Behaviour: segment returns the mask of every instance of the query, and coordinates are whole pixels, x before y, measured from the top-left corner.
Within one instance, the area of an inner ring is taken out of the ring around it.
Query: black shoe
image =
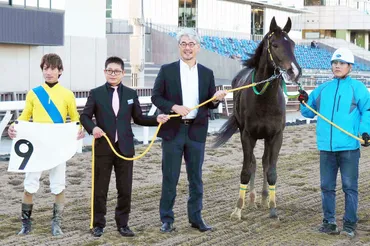
[[[173,223],[169,222],[164,222],[161,227],[160,230],[162,232],[171,232],[175,230],[176,229],[173,225]]]
[[[212,227],[207,225],[202,219],[201,222],[197,223],[191,223],[191,227],[198,229],[201,232],[203,232],[212,230]]]
[[[319,229],[319,232],[333,235],[338,235],[339,233],[339,231],[336,224],[334,223],[330,223],[325,220],[324,220],[322,224]]]
[[[135,235],[133,231],[131,230],[130,229],[128,226],[124,226],[126,227],[122,227],[118,229],[118,230],[121,235],[121,236],[128,237],[134,237]]]
[[[92,229],[92,233],[94,237],[100,237],[102,236],[104,232],[104,228],[100,227],[95,227]]]

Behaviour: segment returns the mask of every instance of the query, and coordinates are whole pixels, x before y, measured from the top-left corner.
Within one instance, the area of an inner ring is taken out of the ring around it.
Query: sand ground
[[[203,171],[204,193],[203,219],[214,227],[214,231],[203,233],[191,228],[188,222],[186,205],[188,194],[186,172],[183,165],[174,211],[176,219],[175,224],[177,231],[169,234],[162,234],[159,230],[160,224],[158,208],[161,190],[161,154],[160,143],[156,143],[147,155],[134,163],[134,175],[132,207],[129,224],[136,234],[135,238],[122,238],[116,230],[114,219],[114,210],[116,202],[116,194],[114,173],[112,176],[108,198],[107,226],[105,234],[100,238],[94,238],[89,232],[91,176],[91,152],[76,154],[67,164],[67,172],[66,205],[63,223],[64,237],[51,237],[50,230],[53,199],[50,192],[47,172],[42,176],[40,190],[34,197],[33,228],[32,234],[21,237],[16,235],[20,227],[20,211],[23,188],[23,174],[7,173],[7,162],[0,162],[0,202],[0,245],[7,245],[355,245],[370,245],[370,195],[368,191],[370,184],[370,148],[362,148],[359,185],[359,215],[358,234],[354,239],[350,240],[343,236],[332,236],[321,234],[316,231],[322,219],[319,173],[319,156],[316,147],[315,125],[290,126],[286,128],[278,163],[277,200],[279,219],[268,219],[268,210],[259,204],[262,185],[262,169],[261,159],[263,151],[263,141],[259,141],[256,146],[257,169],[256,188],[258,192],[258,208],[244,208],[241,221],[231,221],[230,216],[238,196],[239,180],[242,163],[242,153],[239,134],[235,134],[225,145],[217,149],[211,147],[213,136],[209,137],[207,141],[206,154]],[[341,227],[344,208],[344,196],[338,181],[337,190],[337,222]],[[136,145],[137,153],[141,153],[146,146]]]

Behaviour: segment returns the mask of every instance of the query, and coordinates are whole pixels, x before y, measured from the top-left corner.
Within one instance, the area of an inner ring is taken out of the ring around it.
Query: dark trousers
[[[189,126],[181,124],[179,132],[173,139],[169,141],[162,140],[162,173],[163,177],[162,182],[162,192],[160,202],[160,217],[162,222],[174,222],[174,218],[173,207],[175,202],[176,192],[176,187],[178,183],[181,168],[182,158],[184,155],[186,166],[187,176],[189,184],[188,214],[189,222],[199,223],[201,219],[202,202],[203,194],[202,171],[202,167],[204,159],[204,155],[205,143],[196,142],[189,139],[188,134]]]
[[[106,208],[107,196],[110,180],[112,169],[114,167],[116,179],[116,188],[118,193],[117,200],[117,205],[115,211],[115,220],[118,228],[126,226],[128,222],[131,205],[132,179],[133,169],[133,161],[127,161],[118,157],[112,152],[107,155],[95,155],[94,196],[94,214],[93,227],[105,227],[106,223],[105,214],[106,216]],[[118,147],[116,142],[115,149],[121,154]]]
[[[329,222],[336,222],[336,205],[335,201],[336,197],[336,183],[338,170],[340,170],[342,183],[342,189],[345,194],[345,211],[343,219],[344,228],[348,227],[356,230],[358,201],[358,185],[359,167],[360,149],[355,150],[333,152],[325,151],[320,151],[320,174],[322,198],[322,206],[325,220]]]

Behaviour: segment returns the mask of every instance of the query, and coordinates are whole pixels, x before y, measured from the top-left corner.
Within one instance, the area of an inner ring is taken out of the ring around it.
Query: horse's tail
[[[238,129],[238,125],[237,120],[234,114],[229,117],[229,118],[223,125],[219,131],[219,135],[216,138],[214,142],[213,147],[216,148],[222,145],[227,142]]]

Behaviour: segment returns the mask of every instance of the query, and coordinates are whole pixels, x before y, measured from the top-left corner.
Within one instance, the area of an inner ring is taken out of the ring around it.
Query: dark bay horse
[[[241,211],[245,203],[245,195],[247,190],[247,186],[250,182],[250,204],[255,206],[256,194],[254,184],[256,165],[256,161],[253,150],[258,139],[264,139],[264,153],[262,159],[264,179],[262,193],[262,205],[270,208],[270,217],[277,217],[275,197],[275,186],[277,178],[276,165],[283,138],[283,131],[285,127],[285,101],[281,87],[282,79],[282,74],[286,80],[297,82],[301,74],[301,69],[296,60],[294,53],[295,43],[289,38],[288,34],[291,28],[291,22],[290,17],[282,30],[277,24],[274,17],[271,22],[269,31],[260,43],[252,57],[244,62],[244,67],[236,76],[232,82],[232,87],[235,88],[252,83],[270,79],[269,84],[259,84],[253,89],[242,90],[234,92],[233,98],[234,102],[233,114],[222,127],[214,145],[216,148],[224,143],[239,129],[243,151],[243,165],[240,178],[241,182],[239,196],[235,210],[230,217],[241,219]]]

